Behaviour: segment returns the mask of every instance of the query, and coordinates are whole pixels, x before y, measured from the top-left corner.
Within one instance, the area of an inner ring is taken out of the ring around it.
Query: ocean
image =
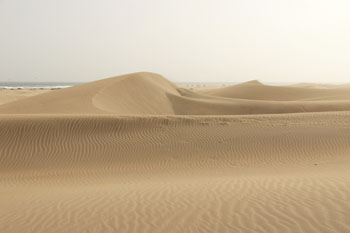
[[[63,88],[70,87],[76,85],[82,84],[83,83],[69,82],[0,82],[0,89],[40,89],[40,88],[44,89],[59,88]]]

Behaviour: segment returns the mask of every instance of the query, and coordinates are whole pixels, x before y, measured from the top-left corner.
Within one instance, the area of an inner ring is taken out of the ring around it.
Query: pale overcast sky
[[[63,81],[84,82],[137,71],[149,71],[159,73],[173,81],[236,82],[258,79],[267,82],[350,82],[350,0],[344,0],[0,0],[0,81]]]

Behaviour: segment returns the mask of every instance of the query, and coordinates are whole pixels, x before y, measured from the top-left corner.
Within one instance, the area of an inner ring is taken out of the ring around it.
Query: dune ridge
[[[179,87],[159,75],[152,73],[137,73],[106,79],[65,89],[49,92],[0,105],[0,232],[13,233],[33,232],[37,233],[96,232],[140,232],[203,233],[216,232],[267,233],[276,232],[307,233],[350,232],[350,116],[346,86],[321,88],[317,87],[273,87],[254,81],[233,86],[199,90],[191,90]],[[306,89],[312,90],[307,95]]]

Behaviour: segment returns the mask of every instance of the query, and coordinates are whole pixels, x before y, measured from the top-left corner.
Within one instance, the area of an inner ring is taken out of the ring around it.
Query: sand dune
[[[104,114],[108,113],[125,114],[152,114],[165,115],[174,114],[166,97],[166,93],[172,93],[176,94],[176,86],[159,75],[151,73],[135,73],[137,74],[126,75],[97,81],[55,91],[10,103],[0,106],[0,113],[65,113],[88,114]]]
[[[350,88],[343,86],[335,88],[306,88],[282,86],[267,86],[257,81],[253,81],[229,87],[217,88],[210,90],[195,92],[178,87],[158,74],[150,73],[136,73],[93,82],[40,95],[5,104],[0,106],[0,113],[30,113],[41,114],[45,113],[56,114],[106,114],[110,113],[122,115],[128,115],[132,114],[141,115],[229,115],[256,114],[268,114],[310,112],[345,111],[350,111]]]
[[[341,96],[341,99],[346,98],[344,99],[350,100],[350,87],[347,85],[333,86],[329,86],[309,85],[301,84],[303,85],[285,86],[273,86],[265,85],[258,81],[254,80],[236,85],[222,88],[216,88],[203,91],[203,93],[211,95],[232,98],[244,99],[259,100],[289,101],[301,100],[315,98],[333,98],[333,100],[335,96]]]
[[[50,92],[0,105],[0,232],[12,233],[23,232],[153,232],[194,232],[218,232],[267,233],[276,232],[307,233],[350,232],[350,113],[345,85],[328,88],[308,87],[271,87],[255,82],[203,91],[179,88],[159,75],[151,73],[137,73],[94,82],[74,87]],[[247,86],[258,87],[256,93],[248,91]],[[263,88],[274,89],[275,93],[269,93]],[[310,89],[310,94],[306,94],[306,89]]]

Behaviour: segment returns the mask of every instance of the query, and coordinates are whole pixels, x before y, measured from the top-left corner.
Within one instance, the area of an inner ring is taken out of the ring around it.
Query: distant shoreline
[[[0,89],[15,90],[20,90],[22,89],[29,90],[46,89],[44,90],[53,89],[60,89],[69,87],[81,84],[83,83],[67,82],[0,82]]]

